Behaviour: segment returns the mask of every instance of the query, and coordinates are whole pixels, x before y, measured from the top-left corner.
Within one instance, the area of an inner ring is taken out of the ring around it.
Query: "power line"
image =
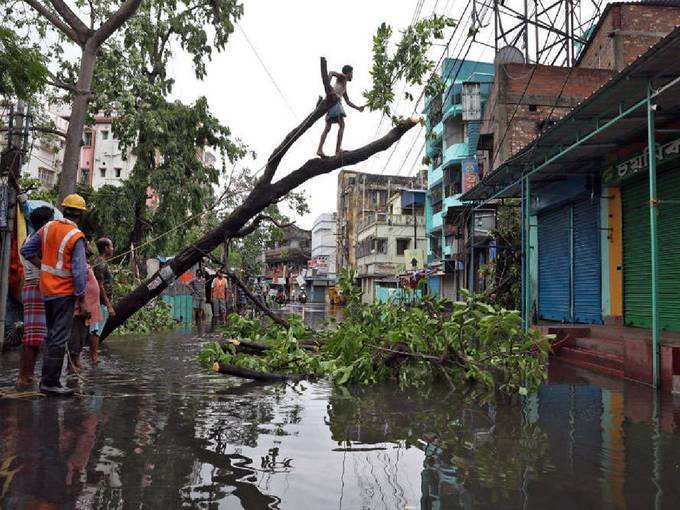
[[[298,117],[285,95],[277,83],[272,74],[263,60],[260,56],[257,50],[247,35],[240,23],[236,23],[243,35],[245,39],[266,73],[272,83],[285,103],[288,108],[296,119]]]
[[[442,102],[443,106],[448,102],[450,95],[454,88],[457,79],[463,66],[463,62],[465,62],[475,40],[473,36],[469,41],[468,47],[465,54],[461,60],[460,55],[464,47],[464,43],[455,59],[459,64],[456,69],[456,73],[452,81],[451,85],[446,92],[444,99]],[[414,143],[401,164],[397,174],[398,176],[401,172],[415,143],[415,140]],[[419,156],[422,152],[426,144],[424,143],[418,155]],[[444,80],[449,80],[451,69]],[[485,18],[489,11],[489,7],[483,15]],[[474,72],[479,63],[478,61],[472,71]],[[422,130],[422,125],[417,135],[419,135]],[[414,161],[414,164],[411,168],[416,165]],[[483,21],[481,23],[483,26]]]
[[[452,41],[462,24],[458,23],[445,46],[445,48],[442,52],[429,78],[425,83],[429,83],[436,73]],[[394,145],[386,163],[380,173],[380,175],[383,175],[387,168],[401,140],[400,138]],[[413,113],[414,115],[422,98],[423,98],[425,91],[426,85],[424,85],[422,91],[414,105]],[[468,1],[461,17],[463,17],[468,8],[471,4],[471,0]],[[419,130],[418,135],[422,130],[422,125]]]

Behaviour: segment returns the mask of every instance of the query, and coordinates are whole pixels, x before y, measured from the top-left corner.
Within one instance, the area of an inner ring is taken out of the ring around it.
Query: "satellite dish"
[[[506,63],[525,63],[524,55],[521,50],[513,46],[506,46],[499,49],[495,57],[494,62],[495,65]]]

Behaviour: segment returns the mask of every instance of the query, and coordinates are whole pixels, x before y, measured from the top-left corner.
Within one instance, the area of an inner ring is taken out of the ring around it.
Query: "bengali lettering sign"
[[[607,168],[603,175],[603,182],[607,185],[616,183],[630,178],[648,168],[648,151],[646,151],[634,157]],[[680,139],[656,147],[656,160],[661,161],[668,160],[677,157],[680,153]]]

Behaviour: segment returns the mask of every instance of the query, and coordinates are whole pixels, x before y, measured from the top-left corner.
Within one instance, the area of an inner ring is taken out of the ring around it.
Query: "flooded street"
[[[464,405],[444,387],[402,391],[390,386],[338,389],[324,382],[293,385],[259,385],[214,374],[197,365],[196,356],[206,339],[189,335],[173,334],[144,338],[112,338],[107,341],[101,367],[84,371],[81,385],[84,396],[68,400],[45,398],[0,400],[0,509],[64,508],[246,508],[348,508],[384,509],[415,508],[677,508],[680,504],[680,402],[666,397],[656,403],[649,388],[594,375],[566,366],[552,366],[550,382],[522,404]],[[0,358],[0,386],[10,386],[16,374],[17,352]],[[305,306],[306,320],[322,320],[325,311]]]

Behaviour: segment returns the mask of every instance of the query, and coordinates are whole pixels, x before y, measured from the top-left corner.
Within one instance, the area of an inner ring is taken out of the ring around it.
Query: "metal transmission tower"
[[[599,18],[603,0],[484,0],[493,3],[494,19],[495,51],[510,47],[520,49],[526,62],[554,65],[572,66],[589,35],[589,31]]]

